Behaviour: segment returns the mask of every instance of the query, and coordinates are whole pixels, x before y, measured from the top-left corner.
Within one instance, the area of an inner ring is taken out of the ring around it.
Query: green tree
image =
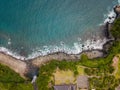
[[[115,39],[120,39],[120,18],[116,19],[113,26],[111,30],[111,33]]]

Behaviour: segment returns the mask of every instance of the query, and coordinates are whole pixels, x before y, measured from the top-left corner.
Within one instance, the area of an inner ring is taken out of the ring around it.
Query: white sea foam
[[[24,60],[25,60],[25,57],[21,56],[14,52],[13,52],[10,50],[4,47],[0,47],[0,52],[2,52],[11,56],[17,59]]]
[[[11,39],[9,37],[8,41],[8,45],[11,45]]]
[[[66,45],[65,44],[60,46],[44,46],[44,50],[42,50],[38,48],[37,47],[34,51],[33,49],[33,53],[29,55],[26,59],[27,60],[32,59],[39,56],[43,56],[51,53],[58,52],[64,52],[68,54],[78,54],[82,52],[84,50],[101,49],[99,50],[103,49],[103,45],[106,43],[106,39],[102,39],[104,40],[98,40],[96,41],[92,40],[88,40],[84,43],[84,46],[83,48],[82,46],[83,44],[81,44],[78,42],[74,43],[74,46],[73,47],[69,47]]]
[[[105,23],[113,23],[116,17],[116,12],[115,14],[114,10],[110,10],[112,11],[109,11],[107,17],[104,22]]]

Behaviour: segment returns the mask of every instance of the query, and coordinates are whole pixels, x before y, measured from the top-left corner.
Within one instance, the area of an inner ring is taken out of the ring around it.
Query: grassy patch
[[[79,75],[75,76],[73,71],[69,70],[64,70],[56,69],[56,72],[52,75],[54,75],[55,85],[66,84],[72,84],[70,83],[75,84],[76,82],[77,76],[80,75],[84,75],[85,74],[84,71],[84,67],[83,67],[79,65],[77,65],[77,68],[78,74]]]
[[[55,85],[66,84],[68,84],[75,83],[75,79],[74,74],[73,72],[69,70],[65,71],[57,69],[55,73],[54,74]]]
[[[116,79],[120,79],[120,59],[119,59],[115,68],[115,72],[116,70],[115,75]],[[119,54],[118,57],[119,56],[120,56]],[[120,58],[120,57],[119,57],[119,58]]]
[[[84,75],[85,74],[84,71],[84,67],[79,65],[77,65],[78,76],[79,75]]]

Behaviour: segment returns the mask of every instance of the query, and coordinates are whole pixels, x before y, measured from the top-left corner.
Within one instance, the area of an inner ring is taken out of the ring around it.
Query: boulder
[[[116,5],[118,6],[115,6],[114,10],[117,15],[120,15],[120,5]]]

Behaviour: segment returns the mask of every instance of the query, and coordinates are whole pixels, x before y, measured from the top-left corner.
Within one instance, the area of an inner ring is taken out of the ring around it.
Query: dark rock
[[[111,40],[107,42],[103,45],[103,48],[104,52],[108,53],[108,51],[110,48],[110,46],[111,48],[113,44],[113,40]]]
[[[27,74],[26,72],[25,76],[31,79],[34,77],[32,76],[36,76],[34,75],[38,76],[39,68],[33,65],[30,61],[26,61],[28,67],[27,70]]]
[[[118,5],[114,7],[114,11],[117,15],[117,18],[120,14],[120,5]]]

